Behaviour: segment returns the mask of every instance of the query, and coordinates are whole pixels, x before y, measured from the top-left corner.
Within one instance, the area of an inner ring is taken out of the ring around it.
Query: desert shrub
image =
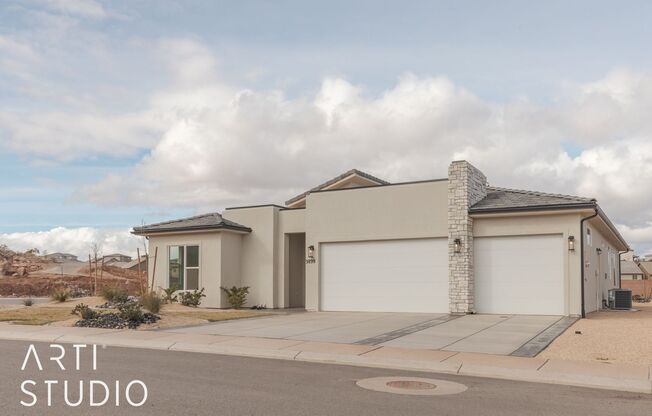
[[[153,291],[146,293],[142,296],[140,300],[140,304],[146,309],[153,313],[158,313],[163,303],[163,298]]]
[[[110,302],[117,304],[123,303],[127,302],[128,298],[128,292],[124,289],[119,288],[115,287],[104,287],[101,292],[103,298]]]
[[[179,288],[175,285],[172,286],[168,288],[163,289],[164,294],[164,298],[163,299],[164,303],[173,303],[178,301],[178,297],[175,293],[178,289]]]
[[[144,313],[142,307],[139,303],[130,301],[131,302],[125,302],[121,304],[117,307],[119,312],[119,316],[123,319],[130,322],[136,324],[141,324],[144,320]]]
[[[71,294],[70,290],[61,288],[54,290],[51,295],[52,300],[60,302],[64,302],[71,298]]]
[[[205,297],[204,292],[204,287],[200,290],[188,291],[180,293],[180,303],[185,306],[195,307],[199,306],[201,302],[201,298]]]
[[[34,302],[32,298],[27,298],[22,300],[23,305],[27,307],[33,306]]]
[[[82,319],[95,319],[98,315],[98,313],[87,305],[81,303],[76,305],[73,309],[71,313],[79,315]]]
[[[241,307],[245,304],[247,300],[247,296],[249,292],[249,287],[238,287],[234,286],[230,288],[221,287],[221,290],[225,292],[227,299],[229,303],[233,308],[237,309]]]

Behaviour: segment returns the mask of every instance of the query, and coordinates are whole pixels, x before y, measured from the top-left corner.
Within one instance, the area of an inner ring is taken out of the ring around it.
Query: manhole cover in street
[[[418,395],[444,395],[461,393],[468,389],[462,384],[448,381],[414,377],[376,377],[360,380],[356,384],[360,387],[375,391],[399,394]]]

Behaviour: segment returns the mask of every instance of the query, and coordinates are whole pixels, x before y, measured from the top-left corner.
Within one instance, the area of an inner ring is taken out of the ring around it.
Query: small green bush
[[[67,289],[59,288],[61,289],[56,289],[52,292],[51,296],[52,300],[54,300],[60,302],[64,302],[71,298],[71,292]]]
[[[227,299],[231,306],[235,309],[241,308],[245,304],[247,300],[247,296],[249,292],[250,287],[240,287],[232,286],[234,287],[230,288],[221,287],[222,291],[224,291],[227,297]]]
[[[117,307],[119,312],[119,316],[124,319],[133,323],[140,323],[144,321],[144,315],[142,307],[139,303],[135,302],[126,302],[121,304]]]
[[[178,296],[174,293],[178,291],[178,287],[175,285],[172,286],[168,288],[163,289],[164,294],[164,298],[163,299],[164,303],[174,303],[178,301]]]
[[[152,313],[158,313],[163,303],[163,299],[156,292],[153,291],[146,293],[142,296],[140,300],[140,304],[146,309]]]
[[[123,303],[127,302],[128,298],[128,292],[124,289],[119,288],[115,287],[104,287],[101,293],[103,298],[109,302],[117,304]]]
[[[22,300],[23,305],[27,307],[33,306],[34,302],[32,298],[27,298]]]
[[[204,292],[204,287],[200,290],[195,290],[191,292],[190,291],[182,292],[180,294],[180,303],[185,306],[195,307],[199,306],[201,302],[201,298],[205,297]]]
[[[71,313],[79,315],[82,319],[94,319],[100,314],[94,310],[87,305],[81,303],[76,305],[73,309]]]

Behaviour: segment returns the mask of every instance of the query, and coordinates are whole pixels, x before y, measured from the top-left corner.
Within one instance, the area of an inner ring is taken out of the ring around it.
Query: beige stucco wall
[[[369,241],[374,240],[443,237],[447,237],[447,180],[389,186],[311,193],[308,197],[305,217],[306,231],[306,246],[314,245],[316,249],[316,263],[306,265],[306,310],[319,310],[319,272],[320,268],[319,253],[320,244],[326,242],[351,241]]]
[[[220,262],[221,286],[225,287],[242,286],[241,281],[241,251],[243,234],[225,232],[221,234],[221,250],[219,260]],[[226,296],[218,286],[221,307],[230,307]]]
[[[208,232],[202,233],[176,234],[149,236],[149,251],[151,259],[157,253],[155,262],[151,260],[148,271],[150,285],[153,277],[155,289],[168,287],[168,247],[175,245],[198,245],[200,249],[200,261],[199,288],[205,288],[206,297],[202,301],[202,306],[219,308],[229,306],[222,301],[221,288],[223,276],[232,276],[232,271],[236,270],[233,264],[235,259],[234,255],[237,251],[238,241],[242,235],[225,232]],[[223,256],[223,249],[226,249],[227,256]],[[156,273],[154,277],[154,263],[156,264]],[[227,273],[223,273],[226,269]]]
[[[278,216],[279,208],[274,205],[224,210],[222,217],[251,228],[253,232],[243,235],[240,250],[240,285],[251,287],[246,306],[259,305],[265,305],[270,308],[278,307],[277,280],[277,271],[279,259],[278,254]]]
[[[596,218],[585,223],[585,228],[591,229],[592,243],[591,247],[586,242],[586,231],[584,234],[585,243],[584,247],[585,253],[585,274],[584,278],[585,286],[585,309],[586,313],[592,312],[602,307],[602,300],[608,300],[608,290],[618,286],[618,279],[617,275],[618,267],[618,253],[615,242],[606,228],[600,219]],[[600,255],[596,252],[599,247],[603,251]],[[611,264],[608,258],[612,254]],[[615,253],[615,264],[614,261],[613,253]]]
[[[581,271],[580,267],[581,261],[579,247],[581,213],[577,212],[572,214],[566,214],[556,212],[548,214],[526,215],[517,216],[513,214],[491,217],[475,215],[473,226],[473,237],[508,236],[561,234],[565,242],[571,234],[577,239],[576,250],[572,252],[568,250],[568,245],[564,244],[562,251],[565,276],[564,294],[565,314],[581,316]],[[535,256],[536,252],[531,254]]]

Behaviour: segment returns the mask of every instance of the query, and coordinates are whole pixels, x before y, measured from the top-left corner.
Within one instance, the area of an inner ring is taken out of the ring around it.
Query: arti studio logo
[[[148,390],[146,384],[139,380],[133,380],[123,384],[118,380],[108,382],[96,379],[71,381],[67,378],[61,379],[46,379],[41,382],[46,386],[46,398],[39,397],[36,392],[38,385],[37,381],[30,379],[25,380],[21,383],[20,388],[22,395],[21,405],[27,407],[35,406],[40,400],[45,399],[49,408],[55,401],[60,400],[68,406],[77,407],[85,403],[92,407],[98,407],[108,405],[120,406],[126,404],[133,407],[140,407],[146,403],[148,396]],[[97,371],[97,360],[98,350],[97,345],[73,344],[75,363],[74,367],[66,368],[62,362],[66,356],[66,348],[59,344],[50,344],[46,363],[50,366],[46,371],[52,369],[67,375],[71,372],[82,370],[82,355],[91,353],[92,371]],[[44,355],[40,356],[34,345],[30,343],[21,367],[21,371],[25,371],[29,366],[36,366],[40,373],[44,371],[43,361]]]

